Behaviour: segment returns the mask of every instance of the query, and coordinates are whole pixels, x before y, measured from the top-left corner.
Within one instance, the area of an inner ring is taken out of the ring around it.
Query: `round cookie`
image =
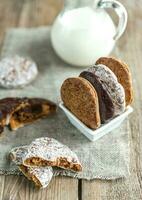
[[[99,108],[98,97],[96,92],[92,85],[85,79],[80,77],[72,77],[74,78],[69,78],[64,81],[61,87],[61,97],[63,101],[65,106],[79,119],[86,125],[91,128],[94,129],[98,128],[100,125],[100,119]]]
[[[38,73],[38,70],[36,64],[32,60],[18,56],[13,56],[15,57],[7,57],[3,58],[0,62],[0,86],[6,88],[12,88],[23,87],[28,84],[35,79]]]
[[[96,90],[98,95],[99,103],[100,114],[102,123],[104,123],[107,121],[120,114],[125,110],[125,95],[124,90],[120,83],[119,84],[115,75],[109,68],[104,65],[96,65],[92,67],[91,67],[87,70],[82,72],[80,75],[82,77],[88,80],[93,86]]]
[[[117,58],[107,57],[103,57],[99,58],[96,62],[96,64],[103,64],[105,65],[112,70],[117,77],[117,78],[119,82],[123,87],[125,92],[125,96],[126,106],[131,104],[133,100],[133,94],[132,83],[131,74],[129,68],[125,63],[121,61],[116,59]]]

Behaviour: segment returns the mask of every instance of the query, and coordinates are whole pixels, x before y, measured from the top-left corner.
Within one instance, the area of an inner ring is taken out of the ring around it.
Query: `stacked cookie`
[[[98,59],[95,65],[87,69],[80,73],[79,77],[74,77],[66,79],[63,83],[61,89],[61,97],[63,101],[65,106],[79,119],[86,125],[90,128],[97,129],[100,125],[105,123],[124,112],[126,107],[132,103],[133,97],[132,82],[130,73],[129,68],[126,64],[121,61],[114,58],[104,57]]]
[[[22,146],[13,148],[10,153],[10,159],[17,165],[19,169],[28,179],[34,181],[35,185],[41,188],[45,188],[48,185],[52,178],[53,174],[53,168],[51,167],[58,167],[76,172],[81,171],[82,167],[77,156],[70,148],[63,144],[52,138],[44,137],[40,138],[38,138],[33,141],[29,146]]]

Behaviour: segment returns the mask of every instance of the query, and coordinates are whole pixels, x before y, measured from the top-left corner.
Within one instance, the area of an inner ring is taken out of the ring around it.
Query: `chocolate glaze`
[[[104,124],[107,120],[112,118],[114,114],[114,106],[112,101],[108,94],[102,86],[102,84],[94,73],[87,71],[83,71],[80,75],[80,77],[82,77],[88,80],[92,85],[95,89],[98,95],[99,103],[99,107],[101,119],[102,124],[103,122]]]
[[[5,125],[7,125],[7,117],[10,116],[12,117],[17,114],[17,112],[29,113],[30,114],[34,115],[36,116],[32,119],[36,119],[40,116],[42,116],[43,109],[42,107],[43,105],[47,105],[49,106],[49,110],[51,113],[55,111],[56,109],[56,104],[48,100],[40,98],[15,98],[9,97],[11,98],[5,98],[0,100],[0,133],[2,133]],[[21,107],[19,106],[24,105]]]
[[[20,102],[20,98],[3,98],[5,99],[1,99],[0,102],[0,112],[1,112],[0,116],[0,120],[4,120],[2,119],[5,118],[7,115],[8,114],[12,112],[19,104]]]

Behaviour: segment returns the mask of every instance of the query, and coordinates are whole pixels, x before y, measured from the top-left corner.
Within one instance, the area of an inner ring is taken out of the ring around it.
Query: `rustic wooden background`
[[[0,200],[66,200],[142,200],[142,0],[127,0],[123,1],[121,0],[128,10],[129,18],[127,30],[124,35],[119,41],[115,50],[114,54],[118,55],[130,65],[133,76],[133,80],[135,92],[135,101],[134,105],[135,111],[130,119],[130,127],[129,127],[131,138],[131,176],[124,180],[106,181],[96,180],[92,181],[80,180],[64,177],[58,177],[54,178],[48,188],[43,190],[38,191],[32,184],[23,177],[15,176],[0,176]],[[52,24],[53,20],[60,10],[62,6],[61,0],[0,0],[0,47],[2,46],[5,32],[7,28],[14,27],[33,27]]]

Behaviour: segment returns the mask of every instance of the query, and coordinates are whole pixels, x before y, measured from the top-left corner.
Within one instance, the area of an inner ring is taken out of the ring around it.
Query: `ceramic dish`
[[[125,111],[125,112],[118,116],[113,119],[107,123],[103,125],[99,128],[95,130],[93,130],[89,128],[83,123],[73,114],[66,108],[62,102],[59,105],[59,106],[65,113],[71,123],[82,133],[91,141],[95,141],[102,137],[103,136],[109,133],[120,125],[131,112],[133,112],[133,108],[130,106],[127,107]]]

